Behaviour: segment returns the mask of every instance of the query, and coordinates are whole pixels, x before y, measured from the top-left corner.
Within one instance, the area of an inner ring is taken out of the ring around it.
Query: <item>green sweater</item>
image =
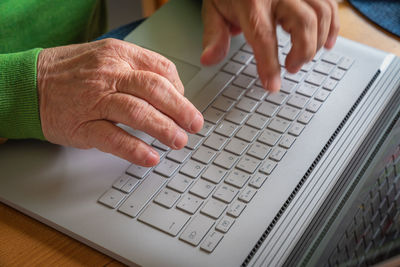
[[[104,0],[0,0],[0,137],[16,139],[25,138],[31,138],[44,139],[41,127],[36,82],[37,57],[41,50],[45,48],[89,41],[103,33],[106,27],[106,12]]]

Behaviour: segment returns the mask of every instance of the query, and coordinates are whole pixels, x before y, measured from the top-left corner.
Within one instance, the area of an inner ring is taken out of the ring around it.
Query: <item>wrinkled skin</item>
[[[90,43],[45,49],[39,54],[37,77],[41,124],[45,138],[53,143],[81,148],[97,148],[102,151],[110,153],[142,166],[154,166],[160,161],[156,151],[144,142],[132,136],[115,125],[121,123],[148,133],[173,149],[181,149],[187,142],[187,132],[196,133],[203,127],[203,116],[183,95],[184,89],[173,63],[158,54],[128,43],[112,39],[107,39]],[[253,48],[260,78],[265,88],[271,91],[278,91],[280,87],[280,68],[278,63],[275,27],[278,23],[291,35],[293,46],[286,59],[286,68],[291,72],[297,72],[303,64],[311,60],[318,49],[324,46],[329,49],[334,45],[339,28],[336,3],[332,0],[204,0],[202,12],[204,22],[203,51],[201,62],[206,65],[214,64],[222,60],[229,50],[230,36],[243,32],[248,42]]]
[[[38,65],[38,85],[42,130],[47,140],[53,143],[82,148],[90,148],[95,147],[105,152],[109,152],[139,165],[150,166],[157,164],[159,159],[156,151],[142,141],[132,136],[115,125],[116,122],[125,124],[131,127],[148,133],[174,149],[181,149],[187,142],[186,131],[193,133],[198,131],[202,128],[203,120],[201,113],[183,96],[183,87],[175,67],[170,61],[160,55],[129,43],[112,39],[107,39],[91,43],[46,49],[39,54]]]
[[[333,47],[339,30],[339,22],[337,12],[337,3],[333,0],[203,0],[203,7],[204,34],[203,39],[204,50],[201,59],[202,63],[206,65],[215,64],[224,58],[229,49],[230,35],[242,32],[253,49],[260,79],[265,88],[271,91],[278,91],[280,87],[280,70],[277,53],[276,26],[278,24],[291,35],[293,45],[285,63],[287,70],[294,73],[300,70],[301,66],[312,59],[316,52],[323,46],[329,49]]]

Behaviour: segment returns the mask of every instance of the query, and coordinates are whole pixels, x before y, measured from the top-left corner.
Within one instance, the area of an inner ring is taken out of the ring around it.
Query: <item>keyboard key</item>
[[[259,141],[272,147],[273,146],[275,145],[280,138],[282,136],[278,133],[274,132],[270,130],[264,130],[260,136],[258,137],[258,141]]]
[[[283,93],[291,94],[294,90],[294,89],[297,85],[297,83],[292,81],[290,81],[286,79],[282,79],[282,81],[280,91],[285,92]]]
[[[254,196],[257,192],[257,190],[251,187],[246,187],[241,193],[238,198],[240,200],[246,203],[249,203]]]
[[[331,74],[331,78],[335,79],[336,80],[341,80],[344,76],[346,72],[344,70],[340,69],[335,69]]]
[[[247,148],[248,147],[248,143],[244,141],[240,140],[236,138],[232,138],[229,142],[224,149],[237,155],[242,155]]]
[[[189,243],[195,246],[197,246],[211,228],[214,224],[214,220],[200,214],[199,215],[192,219],[187,226],[180,236],[180,239]]]
[[[256,170],[259,165],[261,161],[249,156],[244,156],[244,157],[240,159],[236,166],[236,168],[237,168],[251,174]]]
[[[286,105],[282,107],[278,114],[278,116],[286,119],[291,121],[295,120],[298,115],[300,112],[300,110],[296,108]]]
[[[214,128],[216,126],[206,121],[204,121],[203,128],[197,133],[200,135],[204,137],[208,136],[212,131]]]
[[[301,115],[299,116],[298,121],[299,122],[304,124],[308,124],[312,118],[313,116],[313,114],[307,111],[303,111]]]
[[[333,52],[327,52],[322,56],[322,60],[336,65],[337,64],[338,64],[341,58],[341,55],[338,54]]]
[[[236,220],[229,216],[224,216],[219,222],[216,227],[217,230],[224,233],[228,232],[228,231],[235,221]]]
[[[273,118],[270,122],[268,126],[268,128],[276,131],[280,133],[284,133],[288,128],[290,125],[290,121],[284,120],[286,119],[277,118]]]
[[[158,173],[167,177],[171,177],[173,173],[177,170],[180,165],[170,160],[164,159],[155,167],[154,171]]]
[[[260,106],[257,108],[256,112],[261,114],[265,116],[271,117],[275,116],[274,115],[277,111],[279,107],[279,106],[276,105],[268,102],[262,102]]]
[[[108,190],[99,198],[98,202],[99,202],[109,207],[114,209],[115,208],[120,204],[125,197],[127,195],[115,189],[112,188]]]
[[[203,207],[201,210],[202,213],[207,215],[215,219],[218,219],[225,210],[226,208],[226,204],[218,200],[214,199],[210,199]]]
[[[202,243],[200,247],[207,252],[209,252],[209,253],[213,252],[215,248],[223,238],[223,234],[220,233],[216,231],[211,231],[209,234]]]
[[[222,111],[226,111],[225,112],[231,109],[234,104],[234,102],[233,100],[223,96],[218,96],[216,100],[213,102],[212,107],[216,108]]]
[[[310,83],[317,86],[321,86],[324,82],[326,78],[326,76],[322,74],[313,71],[312,70],[306,79],[306,82]]]
[[[132,176],[139,178],[143,178],[149,172],[151,168],[150,167],[146,167],[140,166],[133,164],[131,164],[126,171],[126,173]]]
[[[244,66],[245,65],[236,62],[230,61],[229,60],[223,68],[223,71],[230,73],[234,75],[237,75],[243,70]]]
[[[206,166],[202,164],[192,160],[188,160],[183,166],[180,171],[182,173],[194,178],[198,176],[205,167]]]
[[[140,211],[147,203],[156,193],[166,181],[166,179],[158,175],[152,173],[139,184],[133,192],[121,206],[118,210],[123,213],[132,217],[136,217]]]
[[[302,65],[301,70],[307,72],[308,72],[313,69],[314,65],[314,62],[312,61],[308,62],[306,64]]]
[[[131,176],[124,173],[125,174],[123,174],[113,183],[112,187],[116,189],[119,189],[120,190],[126,183],[131,177]]]
[[[187,189],[191,184],[193,180],[190,178],[182,174],[176,174],[169,182],[166,186],[177,191],[181,193],[185,192]]]
[[[204,120],[208,121],[212,123],[216,124],[221,120],[225,113],[212,107],[210,107],[206,109],[206,110],[203,114],[203,116]]]
[[[284,78],[292,81],[295,82],[300,83],[298,82],[302,81],[305,76],[306,73],[302,71],[298,71],[297,73],[292,73],[286,72],[284,76]]]
[[[259,131],[256,129],[249,126],[243,126],[236,134],[235,136],[243,140],[248,142],[252,142],[255,138],[257,135]]]
[[[233,170],[226,176],[225,181],[227,183],[236,187],[241,188],[244,186],[250,177],[251,176],[246,173],[238,170]]]
[[[262,115],[258,114],[254,113],[256,114],[252,114],[248,120],[247,120],[246,124],[250,126],[254,127],[260,130],[264,128],[268,121],[268,118]]]
[[[234,124],[225,120],[220,123],[219,124],[216,128],[214,132],[217,133],[226,137],[232,137],[234,133],[237,129],[238,128],[237,125]]]
[[[300,94],[295,94],[291,96],[287,103],[288,104],[295,107],[302,109],[304,108],[309,99],[307,97],[299,95]]]
[[[276,161],[280,161],[286,153],[286,149],[280,147],[277,147],[273,148],[269,156],[269,158],[274,160]]]
[[[139,217],[138,220],[149,225],[169,234],[173,236],[177,235],[190,218],[190,216],[181,211],[174,209],[169,209],[165,208],[153,203],[150,203]]]
[[[296,136],[299,136],[303,130],[305,126],[302,124],[295,122],[292,126],[289,131],[289,134]]]
[[[326,100],[330,93],[329,92],[329,91],[322,89],[321,89],[316,93],[315,98],[316,99],[323,102],[324,101]]]
[[[247,75],[255,78],[258,77],[257,66],[254,64],[249,64],[243,71],[243,73]]]
[[[277,36],[278,46],[283,47],[284,47],[289,44],[290,40],[290,35],[286,32],[280,27],[278,27],[277,30]]]
[[[322,48],[318,50],[313,59],[313,61],[318,61],[324,53],[325,51],[326,50]]]
[[[178,208],[191,214],[194,214],[203,202],[203,200],[191,194],[187,194],[183,196],[176,206]]]
[[[265,89],[257,86],[252,86],[251,88],[247,90],[246,96],[256,100],[259,101],[264,100],[268,93],[267,92]]]
[[[242,50],[249,53],[253,54],[253,50],[251,46],[247,43],[245,43],[241,49]]]
[[[282,147],[288,149],[290,148],[296,139],[296,138],[290,135],[284,135],[281,140],[279,144]]]
[[[233,85],[229,85],[223,92],[222,94],[225,96],[230,98],[234,100],[238,100],[245,92],[245,90],[244,89]]]
[[[317,86],[312,85],[308,83],[304,83],[300,85],[296,91],[298,93],[305,96],[310,97],[313,95],[318,88]]]
[[[207,169],[202,175],[202,179],[203,178],[207,180],[216,184],[218,184],[226,174],[227,172],[227,171],[215,165],[210,165]]]
[[[227,169],[231,169],[237,160],[238,157],[231,153],[224,151],[218,155],[214,161],[214,164]]]
[[[167,208],[171,208],[179,198],[180,196],[180,194],[174,191],[167,188],[163,188],[155,198],[154,201],[155,202]]]
[[[259,170],[259,171],[268,175],[270,175],[275,168],[277,164],[277,163],[269,159],[268,159],[264,161],[261,166]]]
[[[323,88],[328,90],[331,91],[335,88],[338,82],[337,81],[330,78],[329,79],[328,78],[323,86]]]
[[[343,57],[339,64],[339,68],[346,70],[348,70],[350,68],[354,61],[354,59],[347,57]]]
[[[311,113],[316,113],[322,104],[321,102],[313,99],[313,100],[310,101],[306,109],[308,111],[313,112]]]
[[[242,212],[245,208],[246,206],[247,205],[242,202],[236,200],[229,208],[227,212],[227,214],[233,216],[235,218],[237,218]]]
[[[202,163],[206,164],[210,163],[216,154],[217,153],[213,150],[209,148],[202,146],[193,154],[192,159],[194,159],[201,162]]]
[[[335,68],[335,65],[331,64],[327,62],[321,61],[314,67],[314,71],[327,75]]]
[[[202,137],[198,135],[192,134],[188,134],[188,141],[186,147],[193,150],[197,148],[201,143],[202,141]]]
[[[265,158],[269,153],[271,149],[272,148],[268,146],[258,142],[254,142],[246,153],[257,158],[261,160],[265,159]]]
[[[164,151],[168,151],[170,148],[166,145],[162,143],[158,140],[154,140],[152,144],[152,146],[153,146],[160,149]]]
[[[221,150],[227,141],[227,138],[215,133],[212,133],[206,140],[203,144],[205,146],[207,146],[215,150]]]
[[[222,201],[226,203],[230,203],[235,197],[239,191],[239,190],[229,185],[225,184],[221,184],[214,193],[213,196],[213,197]]]
[[[130,178],[121,189],[121,191],[126,193],[130,193],[137,184],[138,186],[139,180],[140,179],[134,178]]]
[[[232,84],[246,89],[250,87],[255,81],[255,79],[249,76],[241,74],[239,74],[235,79]]]
[[[258,189],[258,188],[262,188],[261,187],[266,180],[267,178],[267,176],[263,174],[259,173],[256,173],[251,179],[249,183],[249,185],[254,187]]]
[[[179,163],[183,163],[190,155],[192,151],[190,149],[186,148],[183,148],[179,150],[172,150],[167,154],[167,158],[175,161]]]
[[[239,100],[240,101],[236,104],[236,108],[237,108],[250,113],[251,112],[253,112],[256,108],[258,104],[258,101],[255,100],[250,98],[244,97],[243,98]]]
[[[210,193],[214,190],[215,186],[215,185],[212,184],[203,179],[198,179],[195,183],[191,188],[190,191],[191,193],[204,199],[208,197]]]
[[[243,52],[245,51],[239,51],[232,57],[232,61],[233,60],[239,63],[247,65],[252,59],[253,57],[253,55],[249,53]]]
[[[235,108],[233,108],[227,115],[225,118],[227,120],[234,123],[239,125],[243,124],[246,120],[249,114],[246,112],[239,110]]]
[[[266,101],[279,105],[282,105],[285,101],[286,100],[288,95],[284,93],[280,92],[274,92],[276,93],[271,93],[267,96]]]

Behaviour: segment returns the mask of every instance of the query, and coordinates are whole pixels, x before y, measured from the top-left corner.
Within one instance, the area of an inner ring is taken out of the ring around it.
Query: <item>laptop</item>
[[[263,90],[257,76],[251,48],[240,35],[232,39],[230,52],[224,61],[214,67],[203,67],[200,63],[202,28],[200,13],[201,1],[172,0],[127,36],[126,40],[163,54],[175,63],[185,87],[185,95],[203,114],[205,121],[203,129],[197,134],[189,135],[188,146],[176,152],[146,134],[121,126],[153,146],[162,156],[161,162],[153,168],[141,167],[95,149],[83,150],[32,140],[10,141],[0,147],[0,201],[128,265],[155,266],[272,266],[314,265],[334,255],[328,238],[338,233],[338,212],[346,213],[350,208],[342,209],[353,194],[359,195],[355,189],[374,170],[368,169],[385,142],[399,138],[392,133],[400,111],[400,59],[392,55],[340,37],[332,50],[318,52],[313,61],[305,65],[299,73],[291,74],[282,69],[282,87],[279,93],[271,94]],[[278,27],[279,58],[282,63],[290,48],[290,37]]]

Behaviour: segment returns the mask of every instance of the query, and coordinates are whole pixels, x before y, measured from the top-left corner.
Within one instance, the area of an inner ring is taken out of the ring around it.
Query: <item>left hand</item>
[[[299,71],[302,65],[312,59],[317,51],[323,46],[329,49],[333,47],[339,31],[339,22],[337,13],[337,3],[333,0],[203,0],[203,7],[202,12],[204,25],[203,44],[204,49],[200,60],[205,66],[217,63],[225,57],[229,49],[231,34],[235,35],[242,31],[248,43],[252,46],[257,64],[259,77],[265,88],[271,91],[278,91],[280,87],[280,69],[277,52],[276,26],[279,24],[291,35],[292,47],[286,59],[285,66],[288,71],[293,73]]]

